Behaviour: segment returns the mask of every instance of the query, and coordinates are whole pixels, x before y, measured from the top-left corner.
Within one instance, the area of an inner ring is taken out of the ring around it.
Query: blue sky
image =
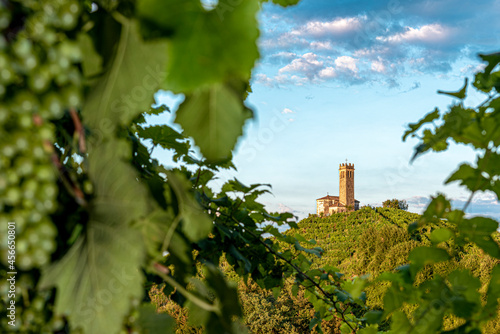
[[[289,211],[302,218],[315,211],[315,200],[327,194],[338,195],[338,166],[346,160],[355,164],[355,196],[362,204],[378,205],[388,198],[407,199],[411,211],[421,212],[431,195],[444,191],[459,207],[468,199],[468,193],[455,185],[444,186],[443,181],[462,161],[474,161],[474,152],[468,147],[452,145],[446,152],[425,154],[410,165],[409,161],[416,141],[401,142],[401,138],[407,124],[418,120],[435,107],[444,109],[453,101],[445,96],[436,94],[437,90],[458,90],[463,84],[464,75],[470,78],[481,66],[476,54],[500,50],[500,19],[500,1],[466,1],[462,0],[420,1],[389,0],[385,1],[351,1],[303,0],[299,5],[286,8],[265,4],[260,17],[261,27],[260,47],[262,56],[253,72],[252,93],[246,102],[256,111],[256,119],[246,124],[244,137],[240,138],[234,156],[238,171],[221,175],[221,182],[235,175],[243,183],[271,183],[274,193],[261,198],[270,210]],[[484,193],[476,196],[468,212],[474,214],[484,214],[500,219],[500,204],[494,194]],[[157,100],[174,108],[183,98],[164,92],[157,95]],[[482,96],[472,95],[466,101],[473,107],[481,102]],[[157,155],[163,162],[168,162],[168,154],[157,151]]]

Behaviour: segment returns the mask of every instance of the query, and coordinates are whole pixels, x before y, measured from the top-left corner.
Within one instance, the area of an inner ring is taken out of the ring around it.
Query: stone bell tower
[[[339,202],[347,207],[350,206],[353,211],[355,208],[354,185],[354,164],[349,163],[342,163],[339,167]]]

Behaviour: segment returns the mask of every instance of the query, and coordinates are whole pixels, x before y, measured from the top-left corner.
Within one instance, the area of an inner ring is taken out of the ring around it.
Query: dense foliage
[[[408,205],[406,201],[407,200],[403,200],[393,199],[391,200],[389,199],[385,201],[382,204],[384,208],[393,208],[403,210],[408,210]]]
[[[346,328],[363,327],[363,321],[351,315],[348,305],[356,299],[340,288],[341,279],[332,270],[321,273],[320,277],[309,271],[310,261],[304,255],[294,257],[279,244],[262,236],[270,233],[294,250],[319,254],[319,250],[304,249],[295,237],[281,235],[277,228],[263,222],[295,225],[290,214],[268,213],[256,198],[269,190],[260,184],[245,186],[237,180],[229,180],[216,194],[209,185],[221,169],[232,168],[231,152],[246,120],[254,114],[245,104],[251,70],[258,57],[256,42],[259,33],[256,16],[260,7],[258,0],[249,0],[230,5],[222,2],[209,11],[197,0],[154,0],[126,1],[19,0],[1,1],[0,34],[0,124],[1,150],[0,199],[2,235],[15,235],[15,239],[2,238],[1,272],[16,282],[2,280],[1,329],[26,333],[67,333],[170,332],[173,326],[172,317],[157,314],[148,301],[147,288],[154,282],[167,282],[166,291],[178,305],[189,311],[189,320],[210,333],[245,331],[237,320],[242,314],[235,287],[225,278],[218,265],[223,254],[236,273],[263,288],[279,292],[288,277],[307,288],[318,319],[332,312],[344,320]],[[167,125],[147,126],[146,117],[170,112],[167,106],[151,107],[158,88],[185,94],[185,99],[177,111],[175,121],[185,129],[182,133]],[[172,150],[177,168],[167,168],[151,157],[152,151],[145,146],[148,140],[152,146]],[[187,136],[191,136],[202,154],[197,156]],[[296,1],[275,1],[284,6]]]
[[[409,253],[417,247],[432,245],[431,235],[436,229],[426,226],[412,233],[407,232],[409,225],[420,218],[420,215],[396,209],[380,208],[365,208],[357,212],[336,214],[326,217],[311,216],[298,223],[300,233],[307,239],[315,239],[323,251],[321,259],[309,254],[314,267],[333,265],[346,276],[353,278],[369,275],[370,286],[366,290],[366,304],[372,311],[381,311],[384,307],[384,295],[389,286],[388,283],[377,280],[381,275],[407,263]],[[226,262],[222,261],[222,266],[227,277],[238,283],[238,293],[243,309],[243,321],[252,333],[302,333],[308,331],[308,324],[314,313],[314,306],[305,298],[304,289],[298,289],[294,294],[292,281],[288,280],[279,296],[275,296],[269,291],[260,288],[255,284],[241,280]],[[436,274],[445,275],[457,270],[469,270],[474,278],[478,278],[481,299],[485,300],[489,279],[492,269],[499,261],[481,251],[477,246],[459,247],[451,242],[444,245],[445,249],[456,254],[452,259],[433,268],[428,267],[415,278],[419,284],[431,278]],[[201,333],[202,330],[189,324],[186,313],[165,295],[155,289],[152,298],[158,309],[173,316],[179,324],[176,328],[177,333]],[[322,322],[322,330],[327,333],[336,333],[340,331],[341,319],[335,316],[332,320]],[[484,326],[484,333],[497,333],[500,329],[500,318],[498,313],[495,318]],[[444,319],[443,327],[446,331],[463,324],[459,318],[447,315]],[[382,322],[381,330],[389,330],[390,322]],[[411,315],[412,307],[403,307],[404,314]],[[500,238],[500,233],[494,233],[494,238],[497,242]]]
[[[109,0],[87,1],[65,0],[1,0],[0,5],[0,234],[15,235],[15,239],[1,238],[1,277],[14,277],[15,293],[7,293],[12,285],[2,279],[1,329],[24,333],[160,333],[173,331],[173,317],[156,313],[148,298],[147,289],[154,283],[165,283],[164,293],[188,314],[188,321],[209,333],[233,333],[246,331],[241,324],[242,310],[235,284],[228,280],[219,267],[223,256],[236,275],[278,296],[280,289],[298,295],[300,288],[315,312],[307,327],[319,330],[322,323],[338,318],[341,332],[373,333],[388,320],[393,331],[441,331],[444,317],[452,314],[461,319],[460,330],[467,333],[483,327],[484,322],[496,316],[497,298],[500,293],[500,269],[494,267],[487,285],[486,305],[481,304],[478,279],[465,270],[430,275],[419,284],[421,273],[457,255],[443,245],[452,242],[458,247],[467,247],[472,242],[492,257],[500,258],[500,249],[491,236],[499,223],[486,217],[466,218],[463,211],[451,210],[448,199],[437,195],[411,232],[428,225],[434,229],[429,237],[432,244],[411,249],[408,256],[410,264],[377,278],[391,284],[383,298],[383,311],[367,311],[362,289],[371,283],[367,278],[345,279],[334,266],[314,266],[309,256],[320,257],[325,251],[296,232],[281,234],[278,227],[285,224],[297,228],[290,214],[271,214],[256,199],[269,188],[258,184],[248,186],[232,179],[215,192],[210,186],[220,170],[232,168],[231,153],[246,121],[254,114],[245,104],[251,71],[258,58],[258,0],[220,1],[208,10],[197,0]],[[473,193],[488,190],[499,194],[499,77],[497,69],[500,54],[482,56],[488,66],[476,76],[474,87],[490,95],[477,109],[458,104],[442,115],[438,109],[410,128],[405,137],[432,121],[436,128],[424,130],[416,154],[446,149],[448,139],[471,145],[479,152],[476,167],[465,163],[447,181],[459,181]],[[183,128],[182,133],[167,125],[148,126],[147,117],[169,113],[168,105],[153,107],[155,93],[162,89],[184,94],[185,99],[176,112],[175,122]],[[162,164],[151,157],[151,146],[172,150],[173,161]],[[279,5],[293,5],[296,0],[273,0]],[[448,93],[463,100],[466,86],[458,93]],[[443,290],[448,294],[446,300],[439,299]],[[15,312],[6,309],[15,302]],[[193,142],[201,153],[194,154]]]

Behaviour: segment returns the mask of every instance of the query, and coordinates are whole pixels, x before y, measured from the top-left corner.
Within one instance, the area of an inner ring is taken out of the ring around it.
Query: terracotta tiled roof
[[[339,196],[335,196],[327,195],[327,196],[320,198],[316,199],[319,200],[338,200],[339,198]]]
[[[332,200],[337,201],[339,200],[339,196],[334,196],[328,195],[321,198],[316,199],[318,200]],[[359,200],[355,200],[355,202],[360,203],[360,201]]]

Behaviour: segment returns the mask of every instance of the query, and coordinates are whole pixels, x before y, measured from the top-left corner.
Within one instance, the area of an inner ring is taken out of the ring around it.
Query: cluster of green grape
[[[1,231],[6,230],[8,221],[16,222],[16,268],[27,270],[44,266],[50,261],[50,257],[56,246],[55,239],[57,232],[49,216],[55,209],[58,190],[56,183],[58,172],[53,162],[54,154],[55,128],[50,121],[60,118],[70,108],[78,108],[81,103],[82,87],[82,76],[78,64],[81,60],[82,54],[78,43],[67,36],[67,31],[76,28],[81,10],[78,0],[48,0],[40,1],[24,0],[16,2],[6,2],[11,8],[1,11],[0,23],[0,97],[2,101],[0,109],[0,209],[7,214],[2,216]],[[28,12],[23,25],[13,33],[12,24],[18,24],[11,13]],[[1,240],[2,262],[7,265],[7,248],[6,240]],[[16,6],[21,7],[22,11],[11,10]]]
[[[17,320],[15,329],[21,332],[51,332],[60,330],[64,324],[63,318],[52,317],[50,302],[52,292],[35,291],[36,282],[24,284],[24,280],[30,281],[37,277],[31,270],[43,267],[50,263],[51,256],[56,248],[57,229],[50,216],[57,209],[58,181],[59,176],[55,126],[52,121],[59,119],[71,108],[79,109],[82,101],[83,82],[80,66],[82,52],[72,32],[78,25],[82,8],[78,0],[12,0],[0,2],[0,213],[0,270],[17,271],[16,292]],[[13,249],[8,242],[8,222],[15,222],[15,260],[9,259]],[[4,282],[0,282],[1,298],[6,296]],[[10,328],[2,323],[2,328]]]
[[[16,295],[22,296],[16,304],[18,313],[13,326],[8,323],[10,319],[4,315],[0,320],[0,328],[7,328],[25,333],[52,333],[60,331],[66,326],[65,319],[61,316],[54,315],[50,305],[53,298],[53,291],[36,291],[34,288],[36,283],[31,275],[24,274],[16,277]],[[0,282],[0,293],[4,296],[8,294],[9,284],[5,279]],[[32,293],[32,297],[27,295]]]

